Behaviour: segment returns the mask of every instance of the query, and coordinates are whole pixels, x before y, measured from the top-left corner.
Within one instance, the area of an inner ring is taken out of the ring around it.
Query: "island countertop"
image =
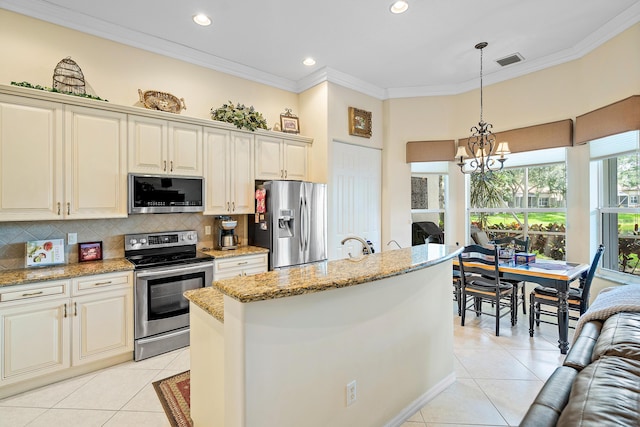
[[[352,286],[403,274],[441,263],[456,256],[461,248],[436,244],[426,244],[409,248],[393,250],[352,259],[337,260],[284,269],[248,276],[227,279],[213,282],[213,288],[243,303],[275,299]],[[219,306],[219,295],[205,288],[186,292],[184,297],[211,314],[210,305]],[[209,294],[212,298],[211,304],[207,303]]]

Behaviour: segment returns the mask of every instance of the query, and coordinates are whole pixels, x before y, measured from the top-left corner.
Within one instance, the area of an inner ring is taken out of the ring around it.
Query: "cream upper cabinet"
[[[64,216],[71,219],[127,217],[127,166],[126,162],[127,138],[127,118],[125,114],[75,106],[65,106],[65,195]]]
[[[73,106],[23,98],[0,95],[0,163],[0,221],[23,220],[39,220],[126,217],[126,115],[103,110]]]
[[[253,213],[255,209],[254,199],[253,154],[254,147],[253,135],[214,128],[205,128],[204,137],[206,200],[205,214],[213,214],[224,215]]]
[[[279,179],[296,180],[306,180],[308,175],[307,170],[308,160],[306,143],[267,136],[259,135],[256,138],[255,173],[256,179],[265,180],[275,180]]]
[[[148,117],[129,115],[129,136],[128,140],[129,148],[129,172],[155,174],[170,174],[188,176],[203,176],[202,149],[202,127],[186,123],[174,122]]]
[[[0,221],[49,220],[62,218],[64,198],[63,181],[63,104],[8,95],[0,95]]]

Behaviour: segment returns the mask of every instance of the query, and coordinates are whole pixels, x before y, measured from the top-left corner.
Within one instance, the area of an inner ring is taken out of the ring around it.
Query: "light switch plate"
[[[77,233],[68,233],[67,238],[68,245],[77,244]]]

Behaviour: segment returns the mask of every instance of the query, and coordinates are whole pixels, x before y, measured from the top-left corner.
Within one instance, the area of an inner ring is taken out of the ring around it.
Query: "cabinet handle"
[[[248,264],[248,261],[243,261],[245,262],[238,262],[237,265],[244,265]]]
[[[61,213],[61,204],[59,201],[57,204],[57,215],[60,215]]]
[[[285,175],[286,176],[284,176],[286,180],[287,176],[287,170],[284,171]]]
[[[174,168],[173,170],[173,161],[170,161],[170,172],[173,172]]]
[[[284,172],[285,171],[281,170],[281,174],[280,177],[283,178],[284,176]]]
[[[28,297],[32,296],[39,295],[43,294],[43,291],[36,291],[38,292],[24,293],[23,292],[22,297]]]
[[[66,318],[67,318],[67,305],[66,303],[64,304],[63,317]]]
[[[74,316],[77,316],[77,302],[74,302]]]
[[[112,281],[106,281],[104,282],[98,282],[94,283],[93,287],[94,286],[99,286],[108,285],[112,283]]]
[[[235,212],[235,202],[232,202],[232,211]]]
[[[167,163],[165,159],[164,164],[163,170],[166,172],[167,170]]]
[[[230,212],[230,204],[231,203],[227,202],[227,211]]]
[[[70,215],[70,202],[67,202],[67,215]]]

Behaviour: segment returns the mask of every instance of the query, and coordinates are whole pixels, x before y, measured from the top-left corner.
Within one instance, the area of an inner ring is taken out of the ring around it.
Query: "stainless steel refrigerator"
[[[269,249],[269,270],[327,260],[327,205],[326,184],[322,184],[299,181],[267,181],[262,184],[266,191],[265,204],[266,211],[262,213],[257,213],[255,217],[249,217],[249,244]]]

